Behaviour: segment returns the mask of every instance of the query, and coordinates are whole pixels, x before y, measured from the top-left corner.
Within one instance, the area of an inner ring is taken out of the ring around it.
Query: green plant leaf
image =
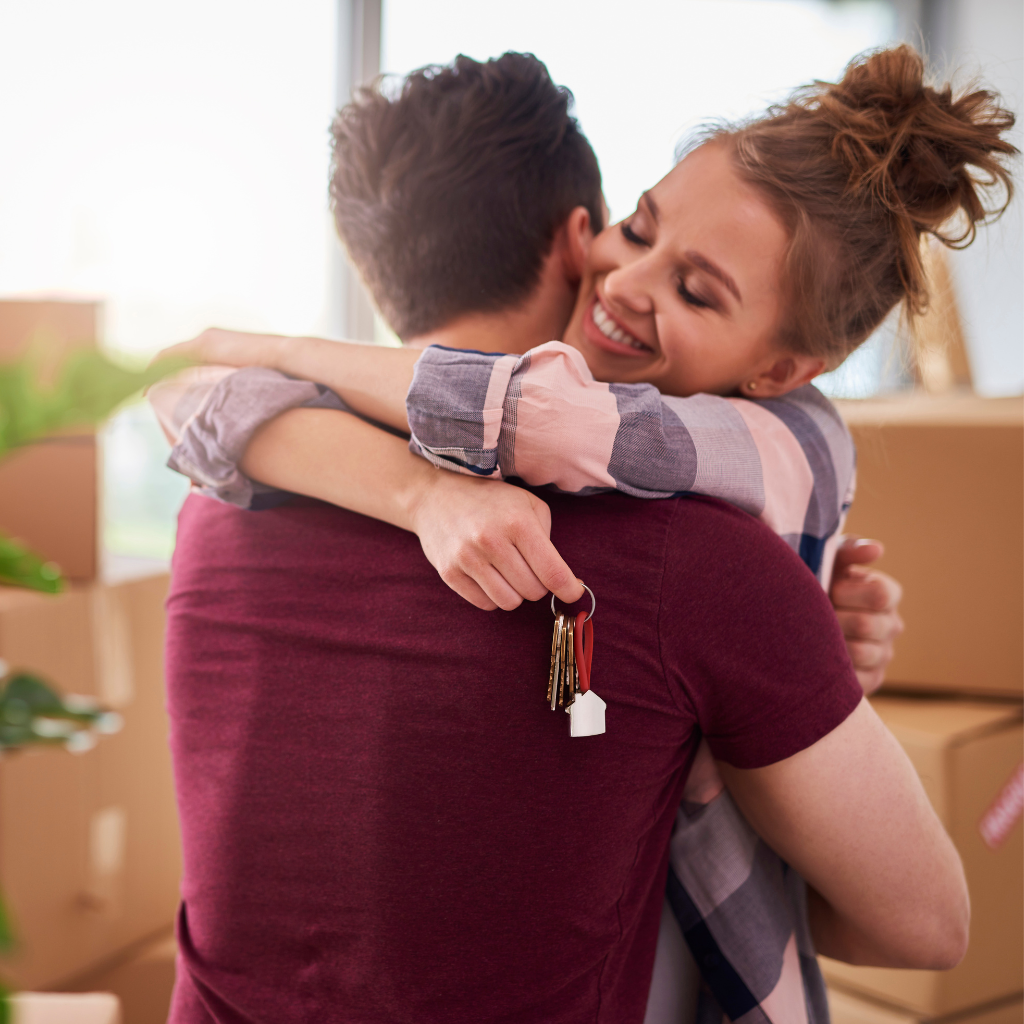
[[[8,913],[2,897],[0,897],[0,953],[8,953],[14,948],[15,940]],[[0,982],[0,991],[6,992]]]
[[[38,677],[19,671],[0,683],[0,750],[33,745],[62,745],[70,751],[80,752],[93,748],[99,735],[120,731],[122,723],[121,716],[102,707],[92,698],[72,695],[62,696]]]
[[[187,360],[175,359],[164,360],[142,369],[132,369],[112,360],[102,352],[91,349],[76,350],[65,360],[52,387],[42,387],[37,378],[34,360],[28,357],[0,366],[0,455],[12,448],[57,431],[100,421],[133,395],[153,383],[190,365]]]
[[[53,562],[45,562],[24,546],[0,534],[0,584],[27,588],[48,593],[59,593],[63,588],[63,581],[58,567]]]

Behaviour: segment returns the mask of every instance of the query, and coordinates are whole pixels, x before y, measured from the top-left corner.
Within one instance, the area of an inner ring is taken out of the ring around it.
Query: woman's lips
[[[614,355],[643,358],[653,354],[653,350],[627,331],[609,315],[597,297],[585,313],[583,320],[583,331],[586,338],[595,346]]]

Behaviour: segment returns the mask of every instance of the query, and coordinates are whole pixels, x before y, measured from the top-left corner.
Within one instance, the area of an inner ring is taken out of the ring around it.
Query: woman
[[[981,93],[960,102],[922,88],[920,63],[904,49],[855,65],[839,87],[797,98],[787,110],[733,132],[723,132],[694,152],[646,197],[629,222],[600,236],[592,247],[576,310],[565,336],[603,381],[650,381],[672,395],[758,393],[769,398],[789,393],[852,350],[901,299],[913,310],[924,298],[917,242],[923,230],[937,232],[957,207],[977,220],[983,208],[965,166],[972,163],[1007,179],[992,154],[1011,151],[998,137],[1009,122]],[[267,362],[335,385],[355,408],[405,427],[402,400],[413,360],[405,354],[339,352],[338,367],[327,367],[314,348],[312,360],[297,350]],[[244,463],[254,478],[344,503],[292,463],[275,474],[273,441],[257,441]],[[513,556],[505,562],[495,557],[472,581],[496,603],[509,606],[502,582],[528,598],[546,587]],[[399,363],[399,386],[378,381],[370,368],[374,404],[361,404],[359,375],[373,358]],[[418,530],[427,551],[450,544],[451,496],[443,529],[428,540],[436,521]],[[229,338],[206,338],[204,355],[217,361],[233,361]],[[565,467],[549,454],[534,467],[546,480]],[[535,470],[517,457],[515,470],[529,481]],[[584,434],[601,421],[593,416],[577,423]],[[935,155],[943,143],[950,147],[943,164]],[[660,482],[653,490],[689,490]],[[529,566],[531,551],[517,546]]]

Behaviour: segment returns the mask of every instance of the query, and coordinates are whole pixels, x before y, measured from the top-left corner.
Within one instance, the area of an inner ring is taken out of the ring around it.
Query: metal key
[[[547,690],[546,701],[550,703],[553,710],[552,696],[556,677],[556,664],[560,626],[560,618],[564,618],[564,616],[556,616],[553,631],[551,649],[551,657],[548,686]]]

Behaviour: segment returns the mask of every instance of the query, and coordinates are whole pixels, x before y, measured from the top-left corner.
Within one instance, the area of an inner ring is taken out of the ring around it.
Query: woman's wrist
[[[435,522],[438,497],[443,501],[443,495],[450,492],[452,482],[458,480],[456,475],[437,468],[425,460],[414,456],[416,467],[403,481],[403,486],[394,493],[396,512],[405,521],[399,525],[422,538],[424,526]]]

